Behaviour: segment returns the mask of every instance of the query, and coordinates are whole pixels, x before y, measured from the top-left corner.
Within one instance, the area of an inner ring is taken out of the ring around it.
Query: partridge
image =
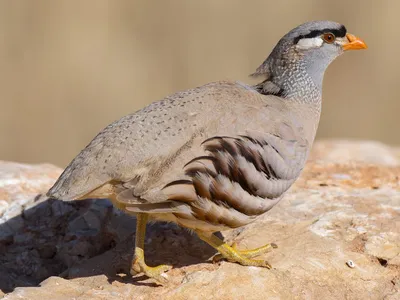
[[[347,32],[345,26],[331,21],[313,21],[298,26],[282,37],[265,61],[260,65],[252,76],[261,79],[255,86],[236,81],[221,81],[176,93],[112,123],[101,131],[71,162],[47,194],[50,197],[63,200],[76,200],[90,198],[109,198],[115,206],[129,214],[136,215],[137,220],[135,253],[131,269],[132,274],[142,273],[161,282],[166,282],[163,274],[171,267],[166,265],[151,267],[145,263],[144,246],[146,224],[148,220],[173,222],[196,232],[200,238],[215,248],[225,260],[248,266],[271,267],[266,261],[252,258],[271,249],[271,244],[252,250],[242,251],[225,243],[213,233],[243,226],[252,222],[275,206],[301,173],[314,140],[320,118],[322,89],[324,73],[329,64],[346,50],[364,49],[368,47],[362,40]]]

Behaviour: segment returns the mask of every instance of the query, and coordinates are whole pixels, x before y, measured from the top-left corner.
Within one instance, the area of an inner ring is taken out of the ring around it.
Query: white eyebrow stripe
[[[321,47],[323,43],[323,42],[322,38],[318,36],[319,37],[308,38],[304,38],[300,39],[296,45],[297,48],[300,49],[307,49]]]

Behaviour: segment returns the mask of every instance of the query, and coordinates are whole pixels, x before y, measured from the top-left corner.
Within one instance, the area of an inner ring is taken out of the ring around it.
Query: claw
[[[264,246],[251,250],[244,250],[242,251],[237,249],[237,244],[233,243],[231,247],[225,243],[220,239],[212,233],[207,232],[197,231],[198,236],[203,240],[215,248],[220,253],[213,257],[213,262],[217,262],[221,260],[221,259],[225,259],[231,262],[235,262],[245,266],[252,266],[265,267],[270,269],[271,265],[267,261],[261,260],[255,260],[251,258],[267,252],[277,247],[276,244],[268,244]]]
[[[154,267],[150,267],[146,265],[143,261],[136,259],[135,259],[132,265],[131,270],[130,272],[132,276],[139,274],[143,274],[150,278],[154,279],[158,282],[162,284],[164,284],[168,283],[168,280],[165,273],[171,269],[172,269],[172,266],[166,265],[161,265]]]
[[[235,242],[229,247],[233,250],[232,251],[245,258],[250,259],[257,256],[261,255],[270,251],[273,249],[277,248],[277,245],[273,243],[264,245],[264,246],[255,249],[247,250],[239,250],[237,247],[237,243]],[[226,259],[222,254],[218,253],[212,259],[213,263],[217,263],[224,259]],[[271,266],[267,263],[268,266],[265,266],[270,268]]]

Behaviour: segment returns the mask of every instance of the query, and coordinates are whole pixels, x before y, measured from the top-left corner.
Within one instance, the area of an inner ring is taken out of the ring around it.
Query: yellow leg
[[[171,269],[172,266],[165,265],[161,265],[154,267],[150,267],[146,265],[144,257],[144,243],[146,228],[146,224],[148,219],[148,215],[143,213],[138,213],[137,216],[136,234],[135,243],[135,251],[134,258],[131,269],[131,275],[135,275],[141,273],[142,273],[151,278],[153,278],[161,283],[166,283],[167,279],[161,275]]]
[[[257,266],[262,267],[271,268],[270,264],[266,261],[262,260],[258,260],[250,259],[253,257],[269,251],[273,248],[277,248],[275,244],[268,244],[262,247],[257,248],[257,249],[241,251],[236,249],[236,244],[232,245],[232,247],[225,243],[220,239],[213,234],[214,233],[197,232],[198,236],[213,247],[218,250],[220,254],[215,256],[214,261],[217,261],[223,258],[231,262],[235,262],[247,266]]]

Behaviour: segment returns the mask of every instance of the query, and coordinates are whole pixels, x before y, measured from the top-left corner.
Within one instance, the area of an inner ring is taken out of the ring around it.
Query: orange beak
[[[347,33],[346,36],[349,42],[342,45],[343,50],[352,50],[367,49],[367,46],[364,41],[357,37],[349,33]]]

